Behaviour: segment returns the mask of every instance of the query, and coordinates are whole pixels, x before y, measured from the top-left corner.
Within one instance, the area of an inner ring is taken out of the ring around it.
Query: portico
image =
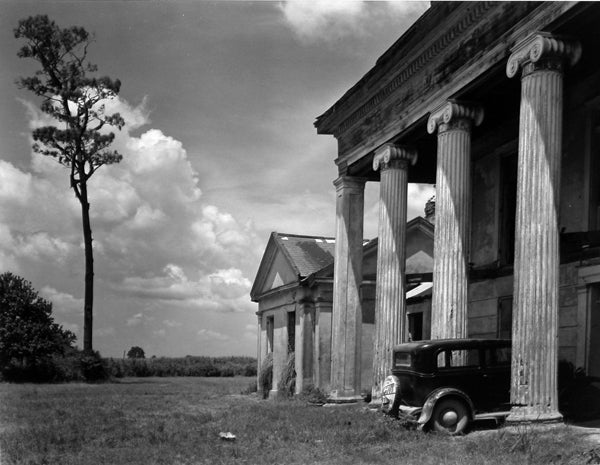
[[[377,271],[372,392],[375,403],[380,395],[380,385],[389,369],[391,347],[406,338],[404,247],[408,182],[436,184],[436,213],[431,331],[432,338],[497,337],[513,334],[513,361],[510,422],[558,421],[557,361],[588,364],[589,344],[578,343],[571,334],[586,334],[584,314],[570,295],[584,295],[575,268],[582,265],[560,247],[569,235],[596,230],[590,219],[599,198],[585,166],[596,166],[600,154],[593,152],[578,105],[600,101],[600,90],[593,85],[600,76],[600,63],[585,56],[586,44],[594,41],[594,19],[600,19],[600,7],[587,3],[464,2],[434,4],[377,62],[376,66],[314,123],[319,133],[334,135],[338,142],[338,234],[341,242],[335,253],[336,272],[332,324],[332,398],[353,399],[360,395],[353,373],[360,373],[355,323],[359,309],[354,303],[361,285],[353,278],[361,266],[352,245],[360,243],[363,226],[361,194],[365,181],[380,183],[379,245]],[[587,246],[585,259],[593,266],[600,257]],[[563,139],[563,126],[570,130],[568,144]],[[580,198],[588,199],[588,205],[580,206]],[[580,298],[579,307],[588,305]],[[521,81],[512,78],[520,72]]]

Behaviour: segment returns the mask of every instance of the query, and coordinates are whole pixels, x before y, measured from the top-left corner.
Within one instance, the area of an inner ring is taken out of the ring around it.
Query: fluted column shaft
[[[437,130],[438,136],[437,168],[436,175],[436,221],[434,235],[434,258],[431,325],[431,339],[467,338],[468,281],[468,267],[470,247],[471,185],[470,176],[471,154],[471,127],[480,124],[483,118],[483,110],[478,106],[450,101],[431,114],[428,123],[428,130],[431,134]]]
[[[304,296],[297,303],[299,322],[296,334],[295,353],[295,364],[296,376],[295,393],[298,394],[309,384],[313,384],[313,367],[314,345],[314,302]]]
[[[507,73],[510,78],[522,67],[518,163],[516,225],[515,233],[514,296],[511,395],[512,410],[508,420],[513,422],[556,421],[562,418],[558,410],[557,374],[558,344],[559,237],[558,224],[561,159],[563,95],[563,65],[571,53],[578,54],[578,48],[545,35],[536,34],[517,46],[508,62]]]
[[[337,197],[336,206],[336,238],[334,264],[334,279],[332,319],[331,370],[330,399],[334,402],[356,401],[360,399],[361,377],[361,351],[362,307],[360,295],[360,288],[362,281],[364,189],[366,179],[343,176],[335,181]]]
[[[383,381],[389,375],[393,346],[404,341],[406,315],[405,254],[407,205],[408,166],[416,161],[416,152],[390,144],[385,144],[375,152],[373,168],[381,171],[380,186],[376,295],[372,401],[374,405],[381,401],[381,389]]]
[[[257,326],[258,330],[257,345],[257,352],[258,356],[257,361],[257,391],[262,394],[262,387],[259,382],[260,372],[261,367],[267,355],[267,343],[266,324],[263,324],[263,319],[264,319],[262,314],[257,314]]]

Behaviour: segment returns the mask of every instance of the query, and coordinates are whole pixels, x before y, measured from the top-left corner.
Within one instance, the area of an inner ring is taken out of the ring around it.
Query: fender
[[[417,421],[419,428],[423,428],[430,420],[435,406],[440,399],[450,396],[459,398],[465,401],[469,409],[470,417],[471,421],[473,418],[474,406],[471,400],[467,394],[460,390],[455,388],[441,388],[431,393],[424,403],[419,419]]]

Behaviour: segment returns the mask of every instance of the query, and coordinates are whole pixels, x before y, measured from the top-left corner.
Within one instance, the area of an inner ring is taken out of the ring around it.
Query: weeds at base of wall
[[[312,404],[319,405],[326,404],[328,396],[325,392],[311,384],[303,388],[302,392],[298,396],[299,400]]]
[[[295,393],[296,376],[295,365],[295,352],[288,353],[289,354],[279,382],[277,386],[278,390],[278,397],[284,399],[288,399],[293,397]]]
[[[272,352],[267,354],[262,363],[259,372],[259,382],[258,382],[260,394],[262,394],[262,398],[265,399],[269,396],[269,392],[272,388],[273,370],[273,356]]]

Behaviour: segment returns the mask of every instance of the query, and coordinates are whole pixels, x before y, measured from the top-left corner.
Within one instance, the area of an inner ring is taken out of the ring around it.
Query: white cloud
[[[203,341],[225,341],[229,339],[229,337],[228,336],[221,333],[210,330],[204,329],[200,329],[197,333],[198,338]]]
[[[132,327],[134,327],[142,325],[144,320],[144,315],[141,313],[137,313],[131,317],[126,320],[126,325]]]
[[[168,320],[164,320],[163,323],[166,326],[171,328],[175,328],[183,326],[183,323],[182,323],[178,321]]]
[[[53,312],[59,314],[78,314],[82,312],[84,304],[83,299],[74,297],[71,294],[59,291],[49,286],[44,286],[40,291],[40,295],[53,304]]]
[[[416,1],[396,0],[385,2],[372,2],[357,0],[289,0],[280,4],[280,8],[288,24],[300,39],[305,42],[335,42],[349,36],[362,36],[368,33],[369,29],[378,26],[377,18],[381,15],[402,17],[421,13],[428,8],[429,3]]]
[[[170,263],[162,271],[162,275],[146,277],[125,277],[120,290],[129,295],[144,299],[160,300],[181,306],[191,310],[217,312],[255,312],[255,304],[251,303],[248,296],[251,285],[250,280],[244,277],[241,270],[233,268],[216,271],[207,275],[202,275],[196,280],[190,279],[181,267]],[[171,322],[168,326],[174,326]]]
[[[95,335],[101,337],[111,336],[115,336],[116,335],[116,331],[114,327],[105,327],[103,328],[95,329],[94,332]]]
[[[238,269],[231,268],[226,270],[219,270],[215,273],[209,275],[210,283],[211,284],[210,288],[213,294],[222,298],[231,299],[237,298],[248,295],[251,287],[251,282],[243,276],[242,272]]]
[[[6,202],[13,202],[20,205],[26,205],[31,197],[31,186],[32,178],[31,174],[22,172],[6,161],[0,160],[0,208]]]

